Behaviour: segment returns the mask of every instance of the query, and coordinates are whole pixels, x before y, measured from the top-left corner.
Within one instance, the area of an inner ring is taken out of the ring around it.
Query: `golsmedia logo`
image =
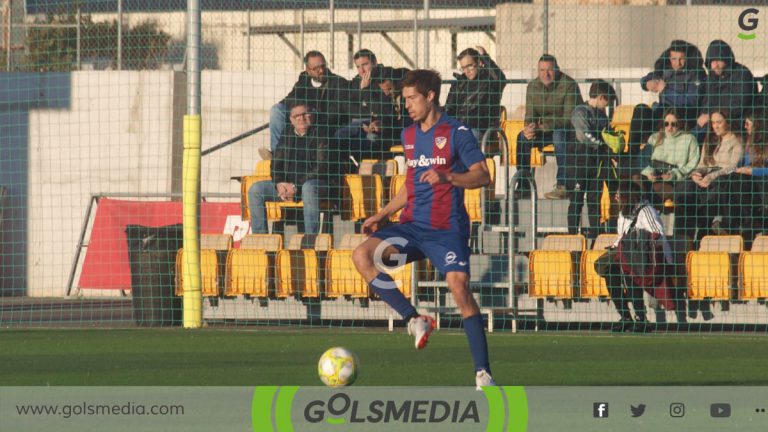
[[[741,12],[738,19],[738,25],[743,32],[738,34],[738,38],[745,40],[751,40],[756,38],[756,34],[752,33],[757,29],[759,21],[758,15],[760,11],[755,8],[748,8]]]
[[[481,393],[476,391],[474,386],[453,387],[349,387],[342,391],[319,387],[275,386],[256,387],[252,402],[251,418],[253,431],[287,431],[318,432],[374,428],[390,430],[429,431],[461,430],[465,432],[494,431],[525,432],[528,422],[528,404],[525,388],[517,386],[484,387]]]
[[[326,422],[333,425],[349,423],[480,423],[476,401],[444,400],[406,400],[402,401],[388,400],[374,400],[365,406],[343,393],[337,393],[326,400],[313,400],[304,407],[304,419],[310,423]]]

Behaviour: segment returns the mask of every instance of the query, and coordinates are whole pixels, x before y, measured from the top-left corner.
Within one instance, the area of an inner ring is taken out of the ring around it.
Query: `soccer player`
[[[397,287],[392,278],[380,268],[393,258],[402,264],[427,258],[443,274],[462,315],[464,328],[475,365],[476,384],[479,391],[482,386],[496,385],[491,376],[486,338],[479,308],[469,288],[469,266],[470,250],[468,246],[470,223],[464,205],[464,189],[478,188],[489,184],[490,178],[484,155],[480,150],[476,139],[469,128],[440,110],[439,103],[441,80],[439,73],[429,70],[414,70],[407,73],[401,83],[406,109],[414,123],[402,131],[401,137],[407,162],[406,183],[396,197],[379,212],[365,221],[362,227],[363,233],[372,235],[353,252],[353,260],[358,270],[374,292],[404,318],[409,334],[414,336],[416,349],[424,349],[435,326],[434,318],[420,315]],[[390,216],[403,208],[399,224],[387,226]]]

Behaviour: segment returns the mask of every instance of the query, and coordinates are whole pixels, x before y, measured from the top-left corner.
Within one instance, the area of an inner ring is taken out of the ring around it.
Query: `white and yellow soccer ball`
[[[351,385],[355,382],[359,372],[359,361],[354,353],[349,349],[342,347],[332,347],[323,353],[318,364],[318,374],[322,382],[326,385],[333,388]]]

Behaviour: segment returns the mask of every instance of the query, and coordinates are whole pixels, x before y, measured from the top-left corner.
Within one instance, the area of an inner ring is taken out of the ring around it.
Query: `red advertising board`
[[[83,289],[131,290],[131,280],[127,242],[125,230],[127,225],[141,225],[155,227],[177,224],[182,222],[182,202],[170,202],[130,201],[101,198],[98,203],[96,214],[78,286]],[[203,202],[200,208],[201,233],[223,233],[234,229],[247,230],[247,226],[232,224],[233,219],[240,220],[240,203],[211,203]],[[239,240],[237,232],[234,240]]]

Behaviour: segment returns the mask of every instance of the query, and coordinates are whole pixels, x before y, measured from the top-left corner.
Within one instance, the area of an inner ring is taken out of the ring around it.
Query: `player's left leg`
[[[449,271],[446,275],[446,280],[455,301],[461,312],[464,328],[475,365],[477,390],[481,390],[482,387],[496,385],[490,374],[490,368],[487,342],[482,317],[477,303],[472,295],[469,285],[469,274],[461,271]]]

